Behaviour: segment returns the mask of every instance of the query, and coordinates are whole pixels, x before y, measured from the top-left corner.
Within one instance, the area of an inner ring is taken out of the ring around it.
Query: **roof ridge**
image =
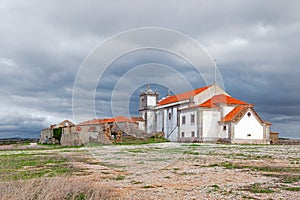
[[[188,99],[192,96],[194,96],[201,93],[206,90],[213,85],[208,85],[210,86],[206,86],[198,88],[181,93],[166,97],[167,98],[161,99],[158,103],[158,105],[163,105],[176,102],[183,100],[187,100]]]
[[[213,96],[204,102],[199,105],[199,106],[204,107],[214,107],[218,106],[214,104],[221,103],[243,105],[252,105],[253,107],[253,104],[250,104],[246,102],[242,101],[238,99],[225,94],[218,94]]]

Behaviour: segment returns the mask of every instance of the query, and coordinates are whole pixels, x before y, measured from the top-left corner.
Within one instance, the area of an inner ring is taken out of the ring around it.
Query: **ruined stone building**
[[[109,144],[113,142],[121,142],[123,134],[129,135],[135,137],[140,137],[144,132],[140,129],[144,129],[144,122],[143,118],[139,117],[133,117],[130,119],[123,116],[117,116],[112,118],[96,119],[88,120],[80,123],[76,125],[69,120],[65,120],[61,123],[52,125],[48,128],[42,130],[40,136],[39,142],[43,144],[54,144],[59,143],[64,146],[72,146],[95,143],[105,144]],[[53,137],[53,130],[59,128],[61,129],[61,137],[59,141]]]
[[[57,124],[49,125],[51,126],[42,130],[41,131],[39,139],[39,143],[46,144],[54,144],[59,143],[59,141],[53,137],[53,130],[55,129],[62,128],[64,134],[65,133],[69,133],[71,132],[71,128],[75,126],[72,122],[68,120],[65,120]]]

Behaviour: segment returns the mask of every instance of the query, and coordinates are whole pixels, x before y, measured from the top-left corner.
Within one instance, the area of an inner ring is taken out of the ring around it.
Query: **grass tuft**
[[[287,187],[289,188],[285,188],[285,190],[292,191],[300,191],[300,187]]]
[[[262,187],[260,183],[255,183],[245,188],[244,189],[244,190],[249,191],[253,193],[271,193],[275,192],[275,191],[268,188],[266,188]]]

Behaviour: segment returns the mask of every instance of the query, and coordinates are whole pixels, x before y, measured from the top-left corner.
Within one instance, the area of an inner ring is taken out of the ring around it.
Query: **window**
[[[170,120],[172,115],[171,114],[170,112],[168,115],[169,120]]]
[[[185,137],[185,133],[183,132],[181,132],[181,137],[184,138]]]
[[[223,131],[226,131],[227,130],[227,126],[225,124],[223,127]]]
[[[186,117],[184,116],[182,116],[182,124],[185,124]]]
[[[191,124],[194,124],[195,122],[195,115],[193,114],[191,114]]]
[[[195,137],[195,131],[192,131],[191,133],[191,137]]]
[[[251,117],[251,113],[249,111],[247,114],[248,117]]]
[[[251,134],[247,134],[247,137],[251,137]]]

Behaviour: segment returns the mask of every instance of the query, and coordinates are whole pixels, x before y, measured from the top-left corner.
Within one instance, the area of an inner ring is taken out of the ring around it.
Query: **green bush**
[[[60,143],[62,132],[62,128],[57,128],[53,129],[53,137],[59,141],[59,143]]]

